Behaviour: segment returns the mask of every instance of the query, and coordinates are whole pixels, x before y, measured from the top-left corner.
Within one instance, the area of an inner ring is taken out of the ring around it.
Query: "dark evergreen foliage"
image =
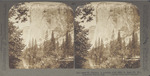
[[[25,46],[22,42],[23,39],[21,37],[22,33],[23,32],[19,30],[18,27],[14,26],[12,22],[9,22],[9,32],[8,30],[9,38],[9,67],[11,68],[15,68],[19,65],[16,65],[21,61],[20,57],[22,53],[22,49],[23,50]]]
[[[75,39],[74,43],[75,47],[75,68],[82,68],[86,59],[84,58],[87,56],[88,50],[89,50],[91,45],[88,43],[88,39],[89,40],[87,36],[88,34],[88,30],[84,29],[85,28],[77,23],[75,26]]]

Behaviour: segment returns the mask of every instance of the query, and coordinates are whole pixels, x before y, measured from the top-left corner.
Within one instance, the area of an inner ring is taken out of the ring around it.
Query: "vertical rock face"
[[[50,40],[52,31],[54,31],[55,35],[54,35],[56,39],[57,39],[61,42],[63,37],[65,37],[65,34],[68,30],[72,35],[73,38],[73,11],[70,7],[63,3],[55,2],[32,2],[30,3],[25,3],[25,6],[29,9],[28,13],[30,14],[29,20],[25,23],[23,24],[29,23],[22,29],[23,31],[23,38],[26,45],[28,45],[28,44],[32,38],[36,39],[39,44],[43,42],[45,37],[45,33],[47,30],[49,35],[48,37]],[[18,27],[23,26],[21,22]],[[17,22],[16,24],[18,25]]]
[[[96,28],[89,28],[89,29],[93,35],[90,35],[95,37],[90,37],[93,39],[90,39],[92,44],[94,44],[95,40],[98,40],[96,39],[100,38],[104,40],[104,44],[110,43],[109,42],[113,39],[111,38],[113,33],[112,33],[114,30],[114,37],[116,40],[118,33],[119,30],[121,34],[121,38],[122,36],[123,40],[128,41],[132,34],[133,30],[137,33],[138,33],[138,37],[140,37],[140,19],[139,12],[136,6],[130,3],[120,2],[93,2],[95,3],[91,3],[94,7],[95,5],[94,11],[95,9],[96,25],[90,26],[92,25],[87,25],[84,27],[89,26],[94,27]],[[95,31],[92,30],[94,29]]]

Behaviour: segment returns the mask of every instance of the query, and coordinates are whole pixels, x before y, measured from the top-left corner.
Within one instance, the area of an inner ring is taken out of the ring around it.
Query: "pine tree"
[[[59,49],[59,42],[57,40],[56,47],[57,52]]]
[[[112,40],[110,42],[110,52],[112,56],[115,56],[116,45],[115,38],[114,34],[115,36],[114,31],[113,29],[111,38]]]
[[[34,42],[35,42],[35,46],[34,44],[35,47],[35,50],[37,50],[38,46],[36,38]]]
[[[34,39],[32,37],[32,51],[34,48]]]
[[[35,58],[34,61],[36,63],[37,56],[38,48],[36,39],[34,39],[34,48],[33,52],[34,50],[33,54],[34,52],[33,57]]]
[[[64,45],[66,57],[70,55],[73,55],[73,49],[71,48],[73,48],[72,44],[72,40],[71,36],[68,31],[66,33],[65,46]]]
[[[100,57],[104,56],[103,55],[104,50],[104,46],[103,39],[101,39],[101,44],[100,53]]]
[[[100,51],[101,42],[99,37],[98,42],[98,50]]]
[[[122,49],[123,51],[122,52],[124,56],[126,52],[126,46],[125,39],[122,44]]]
[[[65,55],[65,40],[63,39],[61,46],[61,50],[64,52],[62,56],[63,58]]]
[[[21,38],[22,32],[23,31],[18,30],[18,27],[14,26],[15,25],[11,22],[8,23],[9,27],[8,33],[9,35],[9,67],[12,68],[16,68],[17,67],[19,62],[21,61],[19,57],[21,56],[22,50],[23,50],[25,46],[22,42],[23,38]]]
[[[101,46],[101,42],[99,37],[98,42],[98,62],[100,65],[101,53],[102,55],[101,51],[102,53]]]
[[[129,51],[130,51],[130,53],[129,57],[133,56],[132,55],[132,42],[130,38],[129,41],[129,42],[127,46]]]
[[[74,38],[74,43],[75,57],[75,68],[83,68],[84,62],[86,61],[85,57],[87,56],[88,52],[89,48],[90,50],[91,44],[87,41],[90,39],[86,36],[89,34],[89,30],[87,29],[84,28],[86,27],[79,25],[79,24],[83,22],[88,22],[92,21],[94,16],[93,13],[94,9],[92,9],[92,6],[88,6],[82,9],[77,9],[76,13],[74,14],[77,16],[81,18],[82,20],[78,22],[79,21],[75,22],[74,31],[74,35],[75,33]],[[90,17],[88,16],[89,14],[90,16]]]
[[[87,56],[88,49],[89,49],[91,45],[88,43],[88,39],[89,40],[87,36],[88,34],[88,30],[84,29],[84,27],[78,24],[78,23],[76,24],[75,25],[75,32],[74,30],[75,36],[75,41],[74,42],[75,46],[74,44],[75,48],[75,68],[82,68],[84,64],[85,60],[86,62],[85,56]]]
[[[97,51],[98,53],[97,49],[98,45],[97,44],[97,40],[95,40],[95,44],[94,48],[95,46],[94,50],[95,48],[94,53],[94,57],[95,63],[97,66],[97,60],[98,62],[97,57]]]
[[[63,50],[65,50],[64,46],[65,48],[65,43],[64,38],[61,45],[61,50],[65,51]]]
[[[103,39],[101,39],[101,51],[105,50],[104,49],[104,46]]]
[[[48,38],[48,29],[45,33],[45,39],[43,45],[43,52],[45,55],[46,56],[50,55],[49,54],[50,48],[50,44]]]
[[[31,65],[32,57],[31,58],[32,54],[31,56],[32,46],[32,41],[29,40],[28,48],[24,51],[26,51],[26,55],[25,53],[26,57],[27,61],[28,59],[28,64]]]
[[[51,47],[50,48],[51,51],[55,51],[56,47],[55,39],[54,36],[54,32],[52,31],[50,43]]]
[[[135,37],[134,32],[133,30],[132,37],[132,45],[131,49],[132,51],[132,55],[134,55],[135,43]]]
[[[27,12],[30,10],[23,5],[26,3],[20,3],[16,4],[13,8],[14,9],[10,9],[8,15],[9,18],[11,18],[15,19],[15,21],[11,21],[11,19],[8,23],[9,29],[8,28],[9,39],[8,43],[9,41],[9,67],[12,68],[17,68],[18,64],[21,60],[20,59],[21,53],[22,55],[22,50],[23,50],[25,46],[26,45],[22,43],[23,38],[21,38],[22,34],[22,30],[21,32],[18,27],[14,26],[14,23],[18,23],[19,21],[22,22],[26,22],[28,18],[27,18],[29,15]]]
[[[117,38],[118,42],[118,48],[117,46],[118,50],[120,50],[122,49],[122,40],[120,34],[120,30],[118,33],[118,40]]]
[[[126,47],[125,39],[122,44],[123,51],[124,49],[125,51]]]

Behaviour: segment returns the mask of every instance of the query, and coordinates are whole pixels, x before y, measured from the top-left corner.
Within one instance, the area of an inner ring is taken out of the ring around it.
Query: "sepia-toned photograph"
[[[75,33],[75,39],[74,44],[75,42],[75,67],[78,68],[94,69],[113,68],[139,68],[140,66],[140,17],[138,8],[134,5],[130,3],[124,2],[92,2],[87,4],[79,6],[78,6],[75,12],[75,20],[76,22],[74,35]]]
[[[24,3],[19,3],[12,6],[9,11],[8,20],[8,25],[9,55],[9,67],[12,69],[28,69],[47,68],[73,68],[74,66],[74,30],[73,19],[74,21],[73,14],[73,10],[67,5],[63,3],[55,2],[26,2]]]
[[[8,24],[9,56],[9,67],[13,69],[33,69],[48,68],[52,69],[59,68],[94,69],[117,68],[140,68],[140,16],[138,8],[134,4],[125,2],[92,2],[80,5],[76,9],[72,9],[71,7],[64,3],[58,2],[25,2],[23,3],[19,3],[12,6],[9,11],[8,20]]]

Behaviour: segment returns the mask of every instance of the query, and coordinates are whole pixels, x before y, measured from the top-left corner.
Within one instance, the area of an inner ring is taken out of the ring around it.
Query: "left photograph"
[[[73,14],[73,10],[67,5],[63,3],[55,2],[26,2],[24,3],[19,3],[12,6],[9,11],[8,20],[8,30],[9,50],[9,67],[12,69],[28,69],[47,68],[74,68],[74,35]]]

